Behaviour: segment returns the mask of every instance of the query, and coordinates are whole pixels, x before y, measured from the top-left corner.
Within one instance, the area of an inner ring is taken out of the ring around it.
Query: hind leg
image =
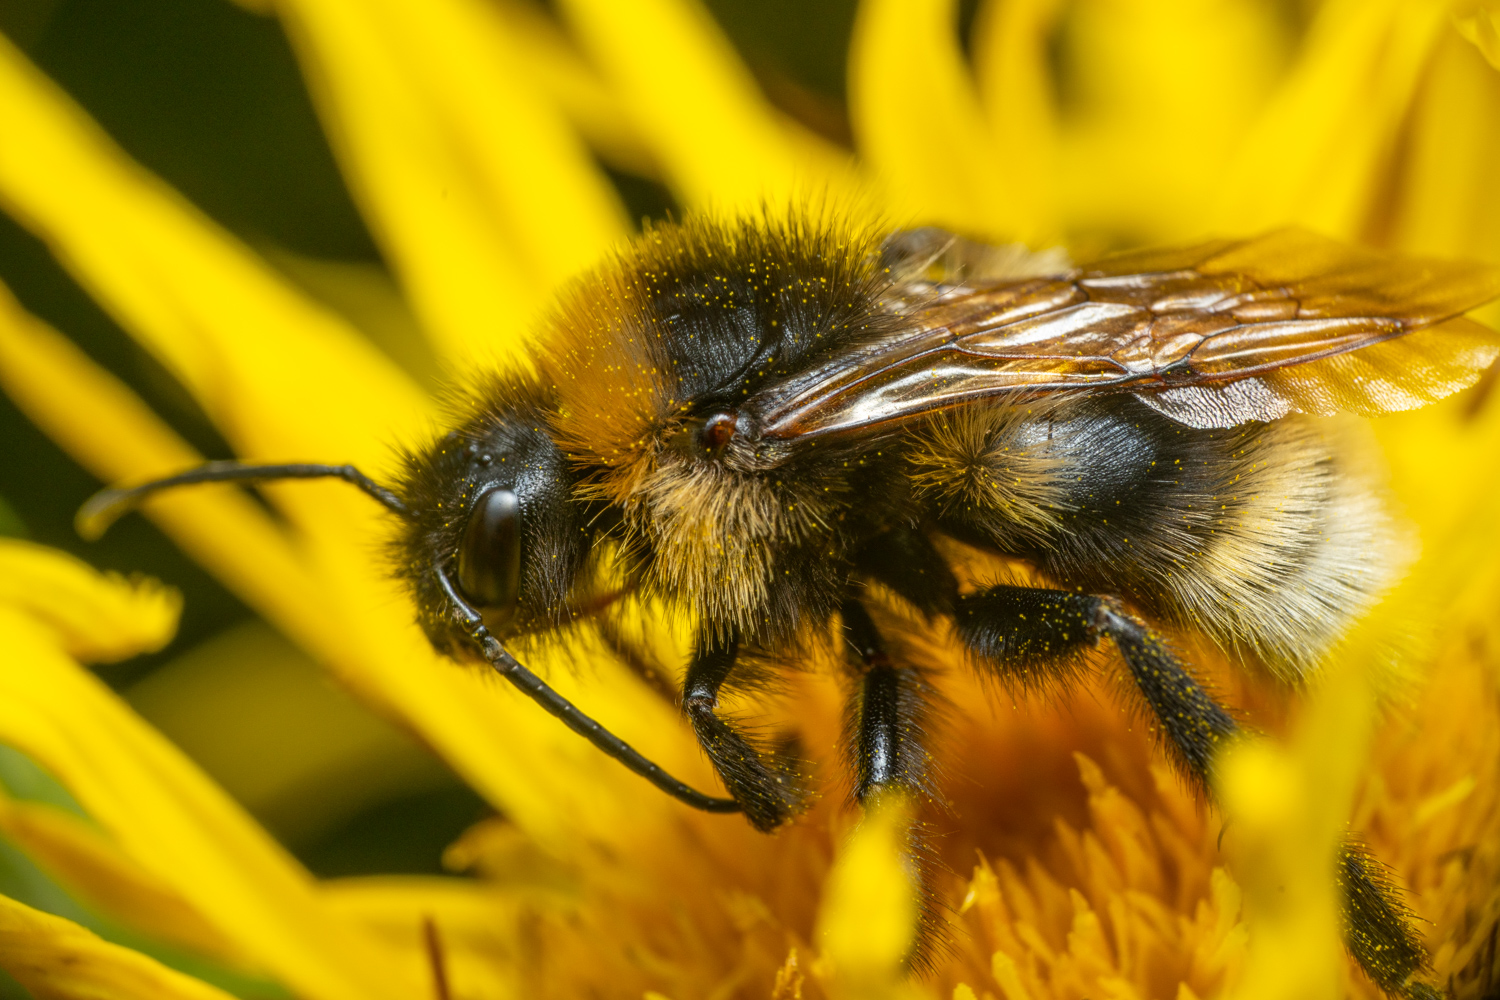
[[[1082,652],[1107,636],[1118,647],[1136,687],[1159,726],[1163,742],[1189,780],[1207,794],[1212,757],[1240,730],[1234,720],[1178,659],[1164,638],[1122,611],[1117,602],[1103,597],[1043,589],[1001,586],[959,599],[956,617],[959,634],[1003,676],[1023,681],[1070,677],[1079,667]],[[1357,845],[1346,842],[1340,853],[1337,876],[1343,895],[1342,911],[1346,944],[1358,963],[1382,989],[1415,998],[1435,996],[1430,987],[1409,980],[1425,963],[1425,952],[1400,900],[1383,876],[1379,864]]]

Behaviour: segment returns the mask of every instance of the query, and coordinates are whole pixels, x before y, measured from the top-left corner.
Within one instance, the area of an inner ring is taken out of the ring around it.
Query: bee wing
[[[1500,294],[1500,270],[1479,265],[1383,256],[1291,229],[1246,241],[1221,241],[1183,249],[1122,254],[1062,276],[975,287],[898,288],[892,302],[908,323],[900,334],[850,350],[762,392],[753,404],[765,436],[786,439],[889,426],[931,411],[1010,394],[1128,391],[1183,424],[1219,428],[1296,413],[1385,412],[1419,406],[1473,383],[1500,351],[1500,336],[1460,314]]]

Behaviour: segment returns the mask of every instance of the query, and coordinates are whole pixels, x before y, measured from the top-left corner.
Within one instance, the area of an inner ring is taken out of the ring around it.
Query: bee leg
[[[1164,638],[1121,611],[1115,602],[1101,598],[1082,598],[1093,603],[1089,610],[1093,635],[1109,635],[1122,654],[1134,683],[1159,723],[1165,744],[1174,754],[1183,773],[1206,796],[1209,792],[1209,778],[1213,755],[1239,732],[1236,721],[1177,658]]]
[[[862,803],[877,790],[896,786],[913,793],[926,793],[928,754],[922,743],[922,718],[926,713],[927,686],[915,669],[896,665],[886,651],[885,644],[867,610],[858,599],[851,597],[842,605],[843,633],[862,673],[851,731],[856,779],[854,797]]]
[[[1111,637],[1120,650],[1137,685],[1189,775],[1206,791],[1212,754],[1238,731],[1233,719],[1177,659],[1163,638],[1122,612],[1112,601],[1094,598],[1096,626]],[[1429,986],[1410,980],[1426,963],[1427,955],[1408,911],[1382,865],[1357,843],[1348,840],[1341,845],[1335,874],[1342,894],[1342,922],[1346,947],[1372,980],[1389,993],[1415,998],[1439,996]]]
[[[1113,599],[1067,592],[1017,587],[998,587],[961,598],[956,619],[961,637],[1000,671],[1028,682],[1047,672],[1076,673],[1083,650],[1107,636],[1121,652],[1136,686],[1160,726],[1168,748],[1189,780],[1207,795],[1212,758],[1240,729],[1233,718],[1177,658],[1164,638],[1126,614]],[[1347,842],[1340,849],[1336,877],[1343,894],[1342,915],[1346,945],[1360,966],[1383,990],[1416,1000],[1439,996],[1430,987],[1410,979],[1426,962],[1426,953],[1403,904],[1380,864],[1357,843]],[[1020,669],[1007,668],[1005,657],[1013,656]]]
[[[893,662],[875,625],[863,604],[851,595],[842,606],[843,633],[855,667],[861,674],[847,724],[855,781],[853,796],[863,805],[887,790],[897,790],[915,801],[935,795],[929,776],[929,755],[923,740],[930,690],[919,671]],[[919,822],[914,822],[907,835],[906,856],[919,901],[920,931],[908,961],[920,968],[927,963],[936,934],[939,904],[932,884],[936,861]]]
[[[752,825],[758,830],[769,831],[790,819],[800,807],[804,792],[790,763],[783,761],[766,762],[769,755],[758,749],[739,731],[716,714],[719,690],[734,668],[738,650],[737,642],[732,639],[724,642],[709,640],[698,651],[689,667],[684,684],[683,707],[693,726],[701,746],[712,762],[733,799],[738,802]]]

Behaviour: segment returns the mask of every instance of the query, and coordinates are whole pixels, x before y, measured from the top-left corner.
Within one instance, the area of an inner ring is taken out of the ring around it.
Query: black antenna
[[[357,487],[402,518],[410,517],[410,511],[396,494],[368,478],[352,465],[305,464],[251,465],[230,461],[213,461],[189,471],[128,488],[101,490],[84,503],[75,517],[75,528],[84,539],[94,541],[101,537],[112,523],[139,503],[141,499],[158,491],[187,485],[229,481],[254,482],[284,479],[339,478]]]
[[[499,673],[543,708],[606,754],[648,780],[662,791],[699,810],[716,813],[730,813],[743,811],[735,799],[708,796],[675,778],[589,717],[516,660],[486,628],[480,615],[455,589],[441,565],[434,569],[438,584],[453,606],[455,618],[480,648],[485,660]]]
[[[511,656],[484,625],[478,612],[459,594],[440,565],[434,569],[440,587],[452,605],[456,619],[467,631],[488,663],[517,688],[596,747],[685,804],[707,812],[729,813],[742,811],[735,799],[711,797],[676,779],[585,714]],[[87,501],[75,516],[75,527],[86,540],[97,540],[116,519],[148,495],[178,486],[227,481],[254,482],[281,479],[339,478],[357,487],[401,517],[410,519],[411,511],[396,494],[374,482],[351,465],[298,464],[252,465],[220,460],[186,472],[128,488],[102,490]]]

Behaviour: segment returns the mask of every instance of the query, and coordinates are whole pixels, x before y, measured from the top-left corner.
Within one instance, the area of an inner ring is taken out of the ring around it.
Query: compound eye
[[[480,496],[471,511],[458,554],[458,581],[463,594],[479,608],[503,613],[508,617],[515,609],[518,602],[521,563],[520,510],[517,495],[512,490],[496,488]]]

